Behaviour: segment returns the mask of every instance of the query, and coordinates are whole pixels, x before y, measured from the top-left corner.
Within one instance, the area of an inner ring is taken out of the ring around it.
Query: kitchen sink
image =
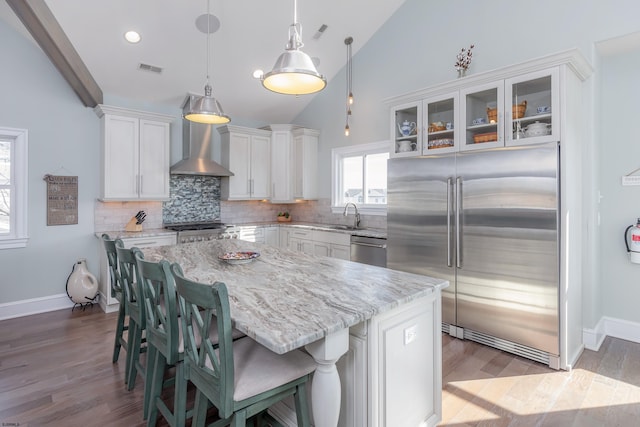
[[[360,230],[363,228],[357,227],[346,225],[327,225],[326,228],[340,230]]]

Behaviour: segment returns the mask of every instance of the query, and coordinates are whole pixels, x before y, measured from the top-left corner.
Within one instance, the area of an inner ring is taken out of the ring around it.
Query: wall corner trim
[[[640,323],[631,321],[603,316],[597,323],[593,329],[583,328],[583,341],[586,349],[598,351],[604,340],[608,336],[626,340],[640,344]]]

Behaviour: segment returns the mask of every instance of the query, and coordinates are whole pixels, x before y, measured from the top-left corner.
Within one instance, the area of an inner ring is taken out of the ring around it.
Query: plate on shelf
[[[230,264],[245,264],[250,262],[259,257],[261,253],[249,251],[240,251],[236,252],[227,252],[217,257],[221,260]]]

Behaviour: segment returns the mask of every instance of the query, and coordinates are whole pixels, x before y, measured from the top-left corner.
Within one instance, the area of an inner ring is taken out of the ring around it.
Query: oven
[[[240,236],[237,228],[220,222],[193,222],[189,223],[185,223],[165,224],[163,228],[177,232],[177,244],[226,239],[236,239]]]

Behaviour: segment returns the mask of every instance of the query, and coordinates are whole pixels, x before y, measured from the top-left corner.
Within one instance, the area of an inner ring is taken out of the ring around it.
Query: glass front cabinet
[[[392,157],[418,156],[471,150],[559,141],[560,137],[559,98],[559,69],[555,67],[488,83],[462,87],[456,91],[424,98],[423,100],[391,107]]]
[[[426,137],[422,149],[422,154],[427,155],[448,152],[457,150],[457,132],[458,92],[455,92],[423,100],[424,122],[426,129]]]
[[[559,75],[558,68],[523,75],[505,80],[505,100],[511,108],[511,114],[507,114],[505,140],[507,145],[518,145],[556,141],[560,140],[559,99],[559,89],[558,85]]]
[[[403,157],[420,155],[422,151],[422,101],[412,102],[391,108],[391,124],[392,146],[391,157]]]
[[[460,95],[461,103],[460,118],[464,131],[460,145],[460,150],[470,150],[490,148],[504,146],[503,116],[504,106],[503,81],[461,89]]]

